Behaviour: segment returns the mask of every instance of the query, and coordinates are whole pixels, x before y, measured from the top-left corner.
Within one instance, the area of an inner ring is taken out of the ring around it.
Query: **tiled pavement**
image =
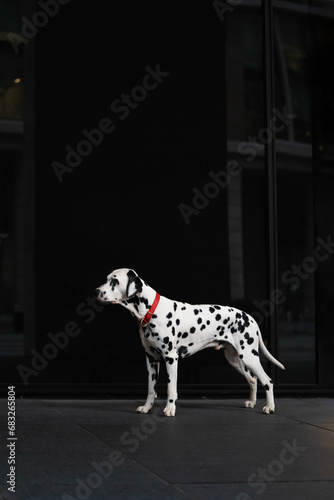
[[[15,466],[15,493],[8,491],[8,481],[10,451],[7,426],[7,400],[0,400],[1,432],[0,455],[0,499],[24,500],[83,499],[110,500],[180,500],[184,499],[205,500],[227,499],[240,500],[256,499],[319,500],[332,499],[334,495],[334,400],[325,398],[313,399],[276,399],[276,414],[264,416],[261,412],[264,401],[259,401],[255,409],[244,409],[240,400],[178,400],[176,418],[162,417],[163,401],[158,399],[154,409],[148,416],[134,413],[139,402],[134,400],[53,400],[17,399],[16,417]]]

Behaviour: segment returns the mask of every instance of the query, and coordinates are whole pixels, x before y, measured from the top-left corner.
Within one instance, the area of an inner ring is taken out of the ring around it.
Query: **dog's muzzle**
[[[95,289],[95,298],[101,302],[105,303],[118,304],[118,301],[116,300],[108,300],[107,296],[107,292],[100,289],[101,288],[96,288],[98,289]]]

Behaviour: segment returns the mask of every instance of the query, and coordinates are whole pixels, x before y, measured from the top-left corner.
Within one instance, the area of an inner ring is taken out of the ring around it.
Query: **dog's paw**
[[[136,409],[136,413],[146,414],[149,413],[149,412],[151,408],[146,406],[140,406]]]
[[[256,402],[254,401],[248,400],[244,402],[244,407],[247,408],[254,408],[256,406]]]
[[[171,417],[175,416],[176,411],[175,404],[173,408],[173,406],[167,406],[164,410],[163,412],[164,416]]]
[[[271,406],[264,406],[263,409],[263,413],[266,414],[273,414],[275,411],[275,406],[273,405],[269,405]]]

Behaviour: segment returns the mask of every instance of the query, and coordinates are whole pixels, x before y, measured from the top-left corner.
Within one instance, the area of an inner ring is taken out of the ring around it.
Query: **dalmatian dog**
[[[179,358],[185,358],[205,348],[223,349],[228,362],[245,377],[250,387],[250,397],[243,405],[248,408],[255,408],[257,393],[257,379],[259,379],[266,392],[266,404],[262,412],[266,414],[274,413],[275,408],[272,381],[265,372],[260,362],[259,351],[263,353],[270,361],[284,370],[284,366],[271,355],[264,344],[258,325],[252,317],[244,312],[233,307],[212,304],[196,305],[175,301],[160,295],[140,278],[133,270],[121,268],[113,271],[108,275],[106,283],[96,289],[97,300],[105,304],[118,304],[126,308],[137,319],[141,340],[145,350],[148,373],[148,394],[145,404],[136,408],[138,413],[149,413],[157,396],[156,391],[161,357],[165,360],[168,377],[167,403],[163,413],[167,416],[175,416],[177,395],[177,371]]]

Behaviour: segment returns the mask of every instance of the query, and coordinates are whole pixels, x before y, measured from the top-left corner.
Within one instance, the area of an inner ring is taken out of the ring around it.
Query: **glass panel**
[[[228,160],[238,166],[238,175],[231,176],[231,181],[228,187],[228,214],[231,304],[253,315],[260,325],[264,340],[267,336],[267,319],[260,309],[259,304],[267,295],[267,270],[266,247],[267,234],[266,223],[266,181],[264,153],[264,146],[261,142],[261,131],[264,126],[262,28],[261,1],[238,6],[226,20],[226,51],[227,65],[226,69],[227,93],[227,126]],[[263,358],[263,364],[266,370],[266,360]],[[243,382],[240,377],[237,382]]]
[[[22,201],[23,197],[21,190],[23,186],[21,176],[21,153],[9,151],[0,151],[0,155],[2,162],[0,166],[0,187],[1,191],[0,198],[0,348],[1,356],[23,355],[23,266],[22,222],[23,210]]]
[[[302,2],[278,2],[274,20],[276,116],[281,115],[281,124],[277,128],[277,203],[278,225],[277,231],[278,243],[278,287],[280,291],[280,297],[277,303],[279,307],[278,333],[279,339],[279,358],[286,368],[286,372],[280,372],[280,381],[292,383],[316,383],[315,297],[314,292],[314,273],[317,267],[314,257],[314,240],[313,175],[311,138],[311,104],[309,36],[307,11]]]
[[[22,355],[24,351],[23,336],[23,257],[25,244],[22,231],[23,223],[25,197],[22,173],[22,155],[20,150],[22,146],[22,123],[14,123],[7,120],[23,120],[23,56],[22,51],[15,51],[11,43],[9,34],[17,35],[20,33],[23,4],[23,0],[1,0],[0,7],[0,123],[1,130],[0,153],[0,352],[2,357]],[[2,369],[6,365],[2,361]]]
[[[2,0],[0,4],[0,57],[1,61],[0,70],[0,119],[23,120],[23,115],[24,103],[23,98],[24,94],[23,73],[23,61],[22,50],[18,50],[16,42],[14,49],[11,39],[19,39],[21,28],[22,7],[23,3],[22,0]],[[24,45],[20,44],[21,48]]]
[[[321,246],[322,248],[319,252],[320,259],[316,277],[317,309],[317,329],[319,333],[319,350],[320,384],[326,387],[334,387],[334,346],[333,323],[334,295],[333,283],[334,269],[333,245],[334,237],[334,167],[334,125],[333,121],[334,107],[334,98],[333,94],[334,84],[334,6],[332,1],[314,0],[310,4],[312,39],[312,46],[314,57],[312,76],[314,95],[314,148],[316,181],[315,185],[316,207],[316,233],[317,237],[316,247]]]

